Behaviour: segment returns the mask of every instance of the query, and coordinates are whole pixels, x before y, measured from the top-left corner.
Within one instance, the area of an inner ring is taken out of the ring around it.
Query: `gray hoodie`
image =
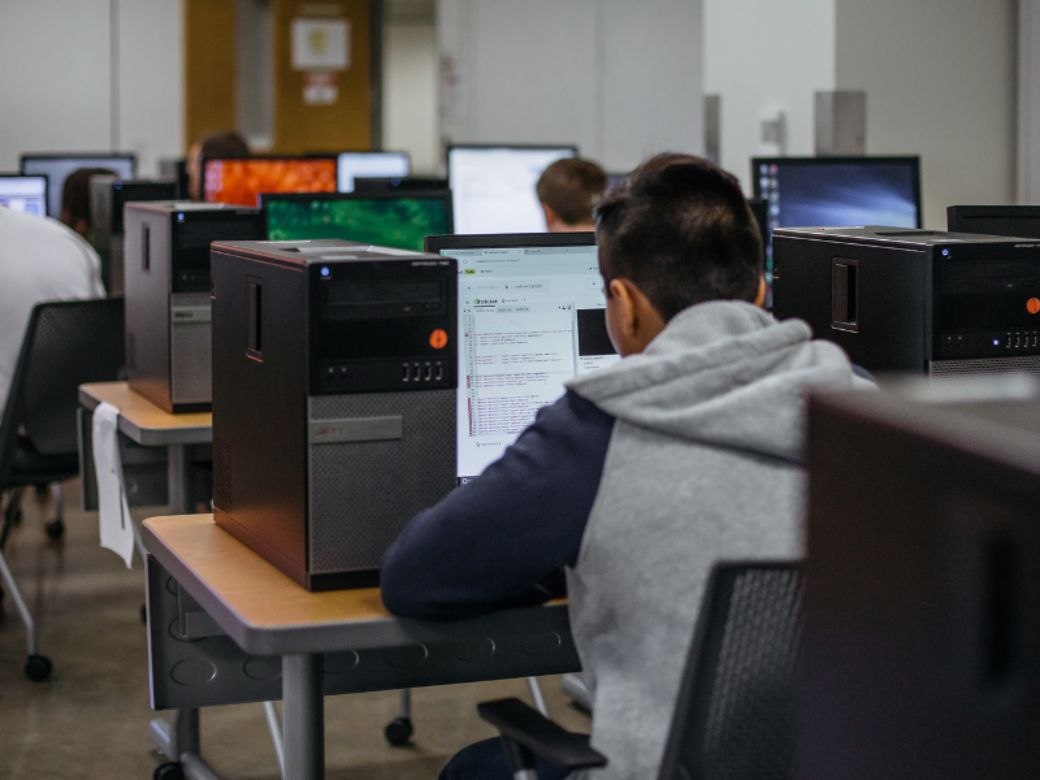
[[[805,395],[809,389],[847,389],[870,384],[856,377],[844,352],[832,343],[812,340],[808,325],[795,319],[780,323],[757,307],[741,302],[717,301],[694,306],[678,314],[642,354],[629,357],[611,368],[573,380],[570,388],[616,418],[602,477],[575,568],[568,570],[571,624],[594,704],[592,744],[609,758],[608,768],[590,773],[595,778],[651,778],[657,775],[708,572],[716,560],[797,559],[803,551]]]

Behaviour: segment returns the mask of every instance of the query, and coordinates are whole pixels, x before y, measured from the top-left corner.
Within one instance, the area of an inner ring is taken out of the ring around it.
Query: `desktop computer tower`
[[[131,202],[125,206],[125,292],[127,373],[130,387],[170,413],[210,410],[211,398],[210,244],[217,239],[261,239],[266,235],[262,211],[252,208],[170,201]]]
[[[934,378],[1014,370],[1040,373],[1040,242],[978,235],[879,227],[777,229],[773,233],[774,262],[773,313],[779,320],[795,317],[808,321],[816,337],[831,340],[842,346],[855,363],[871,371],[924,373]]]
[[[815,395],[809,404],[807,549],[808,555],[800,669],[796,686],[797,777],[852,780],[942,778],[1034,778],[1040,765],[1040,531],[1036,510],[1040,497],[1040,419],[1035,382],[1008,382],[1006,377],[993,377],[944,388],[929,399],[929,387],[914,386],[894,392]]]
[[[410,517],[443,497],[456,486],[456,263],[454,259],[339,240],[214,243],[212,251],[213,309],[214,510],[216,522],[299,583],[312,591],[377,584],[379,560]]]
[[[90,178],[90,210],[93,233],[93,244],[101,257],[104,283],[109,294],[121,294],[124,289],[124,205],[128,202],[141,201],[171,200],[177,198],[177,186],[175,181],[149,180],[122,180],[115,176],[99,175]]]

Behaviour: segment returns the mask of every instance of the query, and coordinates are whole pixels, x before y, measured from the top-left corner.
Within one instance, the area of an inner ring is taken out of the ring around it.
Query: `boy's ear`
[[[558,218],[553,209],[547,204],[543,202],[541,204],[546,224],[547,230],[552,231],[558,220]]]
[[[760,276],[758,290],[753,304],[758,307],[764,307],[767,293],[767,284],[764,276]]]

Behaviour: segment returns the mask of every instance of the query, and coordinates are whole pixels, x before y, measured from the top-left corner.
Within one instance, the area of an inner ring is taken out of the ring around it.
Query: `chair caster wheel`
[[[183,780],[184,776],[180,762],[168,762],[158,766],[153,773],[154,780]]]
[[[27,660],[25,667],[25,673],[28,678],[35,682],[41,682],[46,680],[50,676],[53,667],[50,659],[45,656],[39,655],[30,655]]]
[[[63,538],[65,531],[65,526],[62,520],[56,519],[45,524],[44,528],[46,536],[51,540],[56,541]]]
[[[409,718],[399,717],[388,723],[384,730],[385,738],[390,745],[397,747],[407,745],[414,731],[412,723]]]

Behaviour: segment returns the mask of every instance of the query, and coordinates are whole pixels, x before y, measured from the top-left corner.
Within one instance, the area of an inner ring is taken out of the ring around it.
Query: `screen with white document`
[[[342,193],[352,193],[355,189],[355,180],[359,178],[382,178],[405,177],[410,174],[410,158],[407,153],[394,151],[370,151],[366,152],[343,152],[338,154],[337,169],[338,191]]]
[[[457,396],[457,473],[460,483],[478,475],[501,454],[534,419],[538,410],[562,397],[565,382],[579,375],[612,365],[620,359],[610,343],[605,326],[605,299],[598,265],[594,234],[557,234],[470,236],[437,236],[427,239],[427,251],[457,258],[459,273],[459,327],[458,332],[459,384]]]
[[[449,185],[452,191],[456,234],[521,233],[538,232],[546,230],[545,219],[535,189],[542,172],[556,160],[578,155],[576,147],[567,145],[553,146],[499,146],[458,145],[449,147],[447,156]]]
[[[0,174],[0,206],[16,211],[41,216],[47,216],[47,178],[43,175],[14,175]]]

